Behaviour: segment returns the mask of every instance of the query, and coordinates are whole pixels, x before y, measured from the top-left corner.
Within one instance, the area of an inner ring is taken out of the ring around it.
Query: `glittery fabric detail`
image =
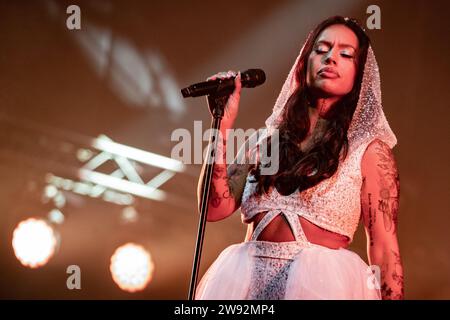
[[[359,149],[352,153],[347,155],[346,159],[340,163],[336,172],[333,176],[308,189],[301,192],[295,192],[287,196],[280,195],[275,188],[272,188],[268,195],[264,194],[260,197],[255,195],[256,183],[252,183],[254,177],[250,174],[248,175],[242,198],[241,209],[241,219],[243,223],[246,223],[258,213],[263,211],[274,212],[280,212],[286,216],[294,217],[301,216],[315,224],[323,228],[349,237],[351,242],[359,222],[361,209],[360,198],[360,192],[362,183],[362,179],[360,171],[360,163],[363,152],[368,144],[363,144]],[[296,230],[291,226],[294,232]]]
[[[288,279],[290,267],[296,256],[304,247],[310,247],[308,243],[296,241],[282,242],[256,241],[247,241],[248,245],[254,246],[253,255],[253,270],[248,295],[245,299],[256,300],[280,300],[285,298],[286,283]]]
[[[360,147],[360,145],[377,138],[385,142],[392,149],[397,143],[396,137],[388,123],[382,108],[381,88],[379,70],[375,56],[371,47],[369,46],[364,71],[358,103],[354,113],[352,119],[347,135],[349,142],[350,150],[354,150]]]
[[[249,293],[246,299],[253,300],[280,300],[284,299],[287,280],[288,280],[289,270],[292,260],[275,258],[259,257],[255,257],[254,260],[254,271],[253,271],[249,289]]]
[[[306,242],[293,241],[281,242],[262,241],[258,240],[254,240],[250,241],[246,241],[245,243],[250,246],[253,246],[253,250],[251,252],[256,256],[276,258],[287,259],[294,259],[301,249],[306,248],[311,246],[311,244]]]

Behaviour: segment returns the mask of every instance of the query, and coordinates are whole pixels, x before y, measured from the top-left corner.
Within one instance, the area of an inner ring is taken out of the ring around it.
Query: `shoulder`
[[[267,136],[267,128],[263,127],[261,127],[251,134],[245,141],[242,145],[241,149],[245,156],[246,160],[251,162],[255,161],[257,157],[258,147]]]
[[[376,174],[397,174],[397,167],[394,155],[392,150],[386,143],[379,139],[374,139],[367,147],[364,152],[361,162],[361,167],[363,176],[366,176]]]

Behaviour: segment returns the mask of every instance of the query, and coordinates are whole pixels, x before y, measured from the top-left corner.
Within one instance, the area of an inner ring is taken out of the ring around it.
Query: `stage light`
[[[53,209],[49,212],[48,216],[48,220],[55,224],[57,224],[59,225],[63,223],[65,219],[65,217],[63,213],[58,209]]]
[[[64,207],[66,203],[66,199],[63,193],[54,185],[49,184],[45,187],[42,200],[45,204],[46,203],[51,200],[57,208],[62,208]],[[63,180],[64,184],[60,186],[66,190],[70,190],[70,189],[73,185],[70,180],[66,179]]]
[[[45,188],[44,193],[46,198],[50,199],[56,196],[58,192],[58,190],[55,186],[51,185],[47,185]]]
[[[157,154],[114,142],[104,135],[100,135],[100,136],[92,141],[92,146],[99,150],[119,156],[121,156],[144,163],[148,165],[153,166],[172,171],[178,172],[182,172],[186,170],[185,165],[180,161]]]
[[[123,192],[130,193],[146,198],[159,201],[165,201],[167,197],[166,192],[152,187],[144,184],[139,184],[129,181],[122,179],[116,178],[110,175],[105,174],[84,169],[79,169],[79,175],[80,179]]]
[[[42,219],[30,218],[20,222],[15,229],[13,233],[12,245],[17,258],[24,266],[32,268],[37,268],[45,265],[54,254],[57,246],[57,235],[51,225]]]
[[[123,209],[120,217],[122,222],[125,223],[130,223],[137,222],[139,218],[139,217],[138,213],[134,207],[130,206]]]
[[[93,152],[91,150],[82,148],[84,149],[78,149],[77,152],[77,156],[78,160],[83,161],[81,162],[85,162],[87,161],[93,157]]]
[[[154,265],[150,253],[141,246],[133,243],[128,243],[116,249],[116,250],[111,258],[110,271],[114,281],[123,291],[134,292],[142,290],[146,287],[153,277]]]

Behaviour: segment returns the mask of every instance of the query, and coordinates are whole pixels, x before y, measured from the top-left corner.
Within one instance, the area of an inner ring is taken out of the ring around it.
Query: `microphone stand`
[[[198,227],[197,238],[193,264],[189,292],[189,300],[193,300],[195,296],[202,249],[206,224],[206,219],[207,215],[212,174],[214,170],[215,158],[215,154],[217,149],[219,129],[220,129],[220,123],[224,113],[224,109],[229,96],[228,94],[223,95],[208,95],[207,97],[208,105],[212,118],[210,134],[208,147],[208,151],[206,156],[207,160],[205,174],[203,181],[201,202],[200,211],[200,219]],[[211,143],[213,144],[211,149]]]

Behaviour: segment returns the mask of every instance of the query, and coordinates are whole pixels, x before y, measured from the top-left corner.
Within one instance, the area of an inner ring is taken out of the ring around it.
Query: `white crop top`
[[[367,147],[373,139],[369,139],[363,143],[357,148],[351,152],[350,150],[345,159],[339,163],[338,168],[334,175],[327,179],[323,180],[315,186],[301,192],[295,192],[287,196],[283,196],[277,192],[276,188],[272,187],[267,195],[263,193],[259,198],[255,193],[256,183],[249,182],[254,180],[253,175],[248,174],[246,183],[242,198],[241,207],[241,219],[243,223],[246,223],[258,213],[264,211],[277,210],[294,213],[327,230],[347,236],[351,242],[359,223],[361,212],[360,192],[362,184],[361,163],[362,157]]]

